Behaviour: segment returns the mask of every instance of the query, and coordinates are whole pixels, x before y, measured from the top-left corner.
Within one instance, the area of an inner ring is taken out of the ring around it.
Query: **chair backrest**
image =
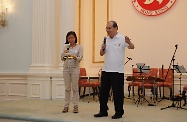
[[[84,68],[80,68],[80,76],[87,76],[86,69]],[[79,86],[80,86],[85,82],[87,82],[87,80],[85,79],[79,79]]]
[[[142,73],[138,72],[138,68],[133,68],[132,72],[132,76],[138,77],[142,76],[146,76],[146,73]],[[141,80],[134,80],[134,82],[141,82]]]
[[[138,72],[138,68],[133,68],[133,74],[132,72],[133,76],[143,76],[147,77],[151,75],[149,74],[153,75],[157,74],[155,75],[157,76],[158,69],[156,68],[150,68],[150,73],[146,73],[142,72],[143,73]]]
[[[133,68],[132,72],[132,76],[138,76],[138,72],[137,74],[138,71],[137,68]]]
[[[157,77],[158,73],[158,68],[150,68],[150,73],[148,73],[148,75],[153,77]]]
[[[144,76],[145,74],[146,73],[142,73],[138,72],[138,68],[133,68],[132,76]]]
[[[150,68],[150,72],[148,74],[147,72],[147,77],[149,77],[149,76],[157,78],[158,74],[158,68]],[[154,79],[150,79],[145,81],[147,83],[151,83],[151,84],[155,83],[155,80]]]
[[[172,69],[170,69],[168,70],[168,69],[162,69],[162,68],[159,68],[159,78],[165,79],[165,82],[169,82],[169,83],[172,83],[172,80],[173,80],[173,72]],[[166,75],[168,76],[166,77]],[[166,79],[165,78],[166,78]]]
[[[80,76],[86,76],[87,74],[86,73],[86,69],[84,68],[80,68]]]
[[[147,77],[152,76],[153,77],[157,77],[158,72],[158,68],[150,68],[150,72],[148,73],[146,73],[142,72],[144,73],[139,73],[138,70],[138,68],[133,68],[133,74],[132,72],[133,76],[143,76]],[[149,83],[153,83],[154,81],[149,80],[148,82],[148,80],[144,80],[144,81]]]

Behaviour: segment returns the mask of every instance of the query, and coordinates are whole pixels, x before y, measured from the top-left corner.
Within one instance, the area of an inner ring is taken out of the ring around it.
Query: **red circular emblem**
[[[149,16],[156,16],[164,13],[171,8],[174,4],[176,0],[132,0],[132,4],[133,4],[137,11],[144,15]]]

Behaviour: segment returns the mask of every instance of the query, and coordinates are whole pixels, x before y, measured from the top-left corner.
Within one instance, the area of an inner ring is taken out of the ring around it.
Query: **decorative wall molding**
[[[98,56],[99,52],[99,48],[101,43],[102,43],[102,40],[106,34],[105,29],[106,23],[108,22],[109,18],[109,0],[91,0],[90,4],[91,4],[92,9],[91,16],[91,23],[92,31],[91,29],[92,35],[92,43],[90,43],[92,48],[92,62],[93,64],[102,63],[104,62],[103,59],[104,61],[103,57]],[[80,41],[80,43],[82,43],[81,40],[84,39],[83,35],[81,35],[81,31],[82,27],[81,23],[82,23],[86,20],[82,19],[84,15],[81,13],[83,13],[86,6],[84,6],[84,2],[81,0],[79,0],[78,5],[78,23],[77,21],[78,27],[78,38]],[[101,18],[102,16],[102,20]]]
[[[64,84],[63,75],[61,74],[37,74],[30,73],[26,74],[0,74],[0,99],[64,99]]]
[[[21,96],[26,97],[27,95],[27,82],[26,84],[25,80],[21,80],[17,81],[16,79],[14,80],[9,81],[9,82],[8,86],[9,84],[8,89],[9,87],[8,92],[8,96]]]
[[[60,74],[20,74],[16,76],[16,74],[0,74],[0,99],[64,99],[65,97],[65,88],[63,76]],[[184,85],[187,85],[187,75],[183,75],[182,79],[181,80],[181,87],[180,87],[180,83],[179,76],[178,74],[175,75],[174,86],[174,93],[177,94],[179,93],[180,88],[182,88],[183,88]],[[124,91],[125,94],[128,94],[128,81],[125,80]],[[126,80],[127,76],[131,76],[131,74],[125,74],[125,78]],[[150,94],[149,90],[146,94]],[[168,93],[169,94],[169,90],[166,90]],[[135,88],[135,92],[136,94],[136,90]]]
[[[102,1],[102,2],[99,0],[92,0],[92,63],[102,63],[104,62],[103,59],[101,61],[101,56],[99,59],[98,57],[100,44],[102,43],[102,41],[101,39],[105,38],[103,36],[103,35],[107,35],[106,34],[104,30],[105,30],[104,26],[105,28],[107,21],[108,23],[109,17],[109,0]],[[101,40],[99,43],[98,40]],[[102,21],[101,19],[102,16]]]
[[[0,73],[0,99],[26,99],[27,97],[27,76],[25,74],[13,73]]]
[[[0,83],[0,96],[5,96],[6,94],[6,89],[7,91],[6,87],[6,83]]]
[[[39,83],[31,83],[31,90],[30,88],[31,92],[30,98],[40,98],[41,94],[41,84]]]
[[[64,99],[65,97],[65,92],[64,91],[65,87],[63,83],[56,83],[58,82],[54,83],[54,87],[55,91],[54,89],[53,92],[52,99]]]

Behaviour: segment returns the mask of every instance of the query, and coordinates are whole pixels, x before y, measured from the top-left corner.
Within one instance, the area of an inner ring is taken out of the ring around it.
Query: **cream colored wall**
[[[126,50],[126,57],[131,57],[133,61],[129,61],[125,67],[125,73],[129,74],[131,71],[132,65],[134,65],[141,62],[145,63],[151,67],[161,67],[163,64],[165,68],[168,68],[175,50],[175,45],[178,44],[178,47],[176,51],[175,59],[175,64],[184,65],[187,69],[187,58],[185,54],[187,50],[186,46],[187,44],[187,34],[186,36],[187,28],[187,13],[186,15],[187,7],[186,9],[187,1],[184,0],[177,1],[171,9],[165,13],[161,15],[152,17],[143,15],[136,11],[132,4],[131,0],[109,0],[109,20],[115,20],[118,24],[119,28],[119,32],[124,35],[126,35],[130,37],[135,45],[135,50]],[[102,63],[92,63],[92,56],[93,44],[91,43],[93,38],[93,34],[92,15],[93,14],[92,9],[92,0],[82,0],[81,5],[81,43],[84,48],[84,58],[81,64],[82,67],[86,67],[88,74],[97,74],[98,70],[102,65]],[[103,34],[96,34],[96,38],[99,38],[99,41],[96,42],[98,46],[102,42],[105,35],[105,28],[106,24],[103,24],[99,29],[95,31],[102,33]],[[106,18],[101,11],[101,15],[97,15],[101,20]],[[98,6],[98,9],[102,10]]]
[[[87,70],[87,74],[90,75],[96,75],[101,67],[103,65],[100,63],[92,63],[92,33],[93,35],[92,28],[92,0],[83,0],[81,3],[81,19],[80,17],[81,25],[80,29],[81,33],[80,38],[81,45],[83,45],[84,50],[83,61],[81,63],[81,67],[85,67]],[[99,50],[99,47],[98,48]]]

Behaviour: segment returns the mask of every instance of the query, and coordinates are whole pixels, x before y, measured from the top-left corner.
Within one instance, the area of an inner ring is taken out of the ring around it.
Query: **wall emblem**
[[[132,0],[132,3],[136,10],[142,14],[148,16],[156,16],[164,13],[170,9],[174,4],[176,0]]]

